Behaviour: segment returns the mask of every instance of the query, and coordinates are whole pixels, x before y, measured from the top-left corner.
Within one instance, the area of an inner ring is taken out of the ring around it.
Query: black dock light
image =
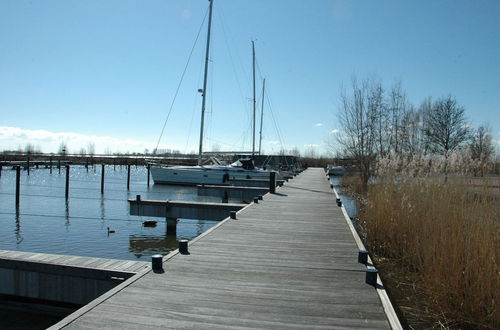
[[[359,252],[358,250],[358,262],[362,264],[367,265],[368,261],[368,251],[364,250],[360,250]]]
[[[342,202],[340,198],[337,198],[336,201],[337,204],[340,208],[342,206]]]
[[[233,219],[237,219],[236,216],[236,211],[230,211],[230,218]]]
[[[141,195],[136,195],[136,202],[140,202],[141,200]]]
[[[330,188],[333,189],[333,187],[334,187],[332,183],[330,183]]]
[[[258,197],[254,197],[253,201],[255,201],[253,202],[257,204],[259,200],[259,198]]]
[[[365,283],[374,286],[376,286],[377,282],[378,269],[368,269],[366,272]]]
[[[179,253],[182,254],[186,255],[189,254],[188,249],[188,240],[183,239],[178,241],[178,245]]]
[[[154,272],[163,272],[163,257],[161,254],[157,254],[152,256],[152,268]]]
[[[258,200],[263,200],[263,196],[261,195],[259,195],[258,198]]]

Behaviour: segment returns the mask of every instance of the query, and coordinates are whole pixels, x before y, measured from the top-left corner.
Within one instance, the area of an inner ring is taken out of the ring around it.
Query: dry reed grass
[[[392,177],[387,179],[378,179],[376,183],[371,183],[366,194],[366,199],[361,211],[362,233],[371,252],[384,267],[393,269],[389,286],[390,291],[404,290],[405,294],[415,295],[400,302],[404,305],[401,310],[410,314],[428,317],[432,319],[431,327],[444,328],[497,328],[500,324],[500,315],[497,303],[500,299],[499,272],[498,197],[487,192],[483,193],[459,180],[450,180],[445,184],[430,178],[412,178],[396,180]],[[396,292],[396,296],[402,295]]]

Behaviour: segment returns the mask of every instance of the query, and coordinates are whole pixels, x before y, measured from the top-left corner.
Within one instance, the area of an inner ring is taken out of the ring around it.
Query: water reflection
[[[157,253],[167,253],[171,250],[177,248],[177,238],[192,239],[215,225],[216,221],[207,221],[180,219],[176,235],[171,232],[167,233],[165,218],[146,218],[129,215],[128,199],[140,195],[145,199],[220,202],[219,198],[198,196],[196,187],[156,185],[147,186],[147,169],[140,167],[132,167],[131,173],[130,191],[126,190],[127,176],[127,167],[116,166],[116,171],[106,171],[105,191],[102,195],[100,189],[101,177],[99,169],[95,172],[82,166],[71,166],[69,199],[65,200],[65,175],[59,175],[55,167],[51,175],[50,169],[33,169],[29,179],[24,171],[21,177],[21,199],[19,208],[15,208],[15,171],[3,171],[0,183],[0,195],[2,199],[0,206],[0,250],[15,250],[31,252],[62,254],[121,259],[146,259],[151,255]],[[142,223],[146,220],[158,220],[158,225],[154,228],[145,228]],[[107,236],[107,226],[116,231],[111,235]],[[11,230],[14,223],[14,236]]]
[[[70,223],[69,206],[69,200],[66,200],[65,205],[65,220],[66,218],[65,225],[66,231],[69,231]]]
[[[175,235],[168,235],[158,236],[142,234],[135,234],[133,235],[129,235],[129,251],[134,254],[137,258],[141,258],[143,256],[150,256],[156,254],[167,254],[171,251],[177,248],[177,239]]]
[[[15,218],[15,230],[16,244],[19,245],[24,239],[21,234],[21,231],[20,216],[18,208],[16,211]]]

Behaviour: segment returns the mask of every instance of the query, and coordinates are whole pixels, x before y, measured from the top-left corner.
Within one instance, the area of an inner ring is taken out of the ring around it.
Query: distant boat
[[[336,176],[341,176],[345,175],[346,171],[344,167],[342,166],[329,166],[327,169],[327,175]]]
[[[270,175],[269,171],[265,171],[257,169],[253,166],[253,161],[248,159],[244,160],[242,159],[230,165],[202,165],[204,119],[206,98],[210,43],[213,0],[209,0],[209,13],[205,59],[204,77],[203,88],[199,90],[202,94],[200,134],[198,161],[198,166],[168,166],[152,164],[151,173],[153,179],[155,183],[166,184],[192,185],[203,184],[229,185],[231,180],[248,179],[268,179]],[[255,146],[255,86],[254,88],[254,138],[252,155],[254,154]],[[255,52],[254,54],[254,72],[255,70]],[[279,174],[276,179],[280,179]]]

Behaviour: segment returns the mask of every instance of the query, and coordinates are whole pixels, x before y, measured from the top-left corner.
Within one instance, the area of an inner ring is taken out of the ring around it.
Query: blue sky
[[[239,150],[251,148],[251,40],[255,40],[258,66],[257,96],[261,94],[262,77],[266,77],[270,106],[266,101],[264,111],[263,150],[276,153],[280,148],[305,150],[313,146],[318,153],[326,152],[325,141],[338,124],[336,117],[340,87],[355,75],[359,77],[378,76],[387,88],[397,79],[401,80],[411,102],[416,105],[429,96],[436,98],[452,94],[465,109],[472,126],[489,123],[495,140],[500,140],[500,0],[442,1],[215,0],[205,145],[205,149]],[[45,152],[54,152],[63,140],[73,152],[94,142],[97,151],[141,151],[155,147],[189,54],[208,8],[207,0],[92,1],[50,0],[42,1],[0,0],[0,150],[15,149],[29,142],[39,146]],[[203,27],[159,147],[196,152],[198,147],[201,98],[197,91],[201,86],[206,27]]]

